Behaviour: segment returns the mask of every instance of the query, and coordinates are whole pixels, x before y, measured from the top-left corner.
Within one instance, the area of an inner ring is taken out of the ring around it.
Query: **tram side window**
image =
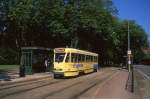
[[[94,56],[92,56],[92,62],[96,62],[94,60]]]
[[[78,62],[81,62],[81,54],[78,54]]]
[[[71,53],[71,62],[75,62],[75,54],[73,53]]]
[[[75,62],[78,62],[78,54],[75,54]]]
[[[94,62],[96,62],[96,56],[94,56]]]
[[[91,62],[91,56],[89,56],[89,62]]]
[[[78,62],[78,55],[74,53],[72,53],[71,56],[71,62]]]
[[[89,56],[89,62],[91,62],[91,56]]]
[[[89,62],[90,60],[90,56],[88,55],[86,55],[86,62]]]
[[[92,56],[90,56],[90,62],[93,62]]]
[[[85,62],[89,61],[88,60],[88,56],[86,54],[85,58]]]
[[[89,60],[89,58],[87,54],[86,56],[86,62],[90,61]]]
[[[65,62],[70,62],[70,61],[69,57],[70,53],[67,53],[66,59]]]
[[[98,61],[98,57],[96,56],[94,56],[94,62],[97,62]]]
[[[84,62],[85,62],[85,55],[81,54],[81,61]]]
[[[90,60],[90,58],[88,54],[86,60],[87,58],[87,62],[91,61]]]
[[[96,55],[96,63],[98,61],[98,57]]]

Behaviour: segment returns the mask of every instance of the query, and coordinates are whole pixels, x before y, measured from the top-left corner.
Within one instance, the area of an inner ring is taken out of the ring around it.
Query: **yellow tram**
[[[54,74],[54,78],[58,76],[62,76],[66,77],[73,76],[77,76],[81,73],[91,73],[89,72],[97,71],[98,67],[98,54],[91,52],[80,50],[72,48],[55,48],[54,51],[54,71],[53,69]]]

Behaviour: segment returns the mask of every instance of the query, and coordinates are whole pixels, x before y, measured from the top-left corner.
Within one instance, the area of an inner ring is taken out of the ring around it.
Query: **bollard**
[[[131,67],[132,73],[132,77],[131,81],[132,79],[131,84],[131,91],[133,94],[134,90],[134,73],[133,66]]]

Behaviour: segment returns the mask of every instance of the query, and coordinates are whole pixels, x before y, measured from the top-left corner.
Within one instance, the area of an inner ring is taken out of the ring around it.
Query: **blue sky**
[[[135,20],[138,24],[142,26],[145,31],[148,35],[149,42],[150,40],[150,0],[113,0],[114,4],[117,8],[119,10],[119,14],[118,16],[122,19],[128,19]]]

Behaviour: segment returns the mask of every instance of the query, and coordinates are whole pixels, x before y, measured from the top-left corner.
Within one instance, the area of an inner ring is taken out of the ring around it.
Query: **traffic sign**
[[[131,64],[131,61],[128,61],[128,64]]]
[[[128,50],[127,53],[129,55],[133,54],[132,53],[131,50]]]

